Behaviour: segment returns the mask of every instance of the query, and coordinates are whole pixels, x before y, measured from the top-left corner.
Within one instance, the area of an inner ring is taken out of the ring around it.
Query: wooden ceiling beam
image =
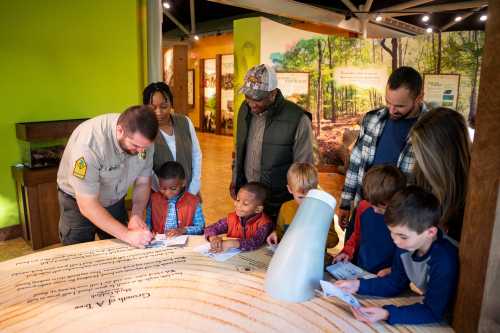
[[[353,12],[357,12],[358,10],[354,4],[349,0],[341,0],[344,5],[351,11]]]
[[[387,12],[388,16],[395,17],[399,16],[420,15],[423,13],[436,13],[450,11],[456,11],[480,8],[488,5],[488,0],[471,0],[469,1],[465,1],[454,3],[437,5],[433,5],[425,6],[414,8],[410,8],[402,10],[398,13],[389,13],[392,11],[397,11],[388,9],[390,8],[385,8],[377,12],[382,13]]]
[[[196,33],[196,25],[195,8],[195,2],[194,0],[190,0],[190,10],[191,28],[191,34],[195,35],[194,34]]]
[[[181,24],[168,10],[164,9],[163,11],[166,16],[182,31],[187,35],[189,36],[190,34],[186,27]]]
[[[400,11],[402,11],[406,9],[411,8],[432,2],[435,0],[410,0],[412,1],[407,1],[399,4],[377,10],[377,12]]]
[[[368,11],[369,12],[373,3],[373,0],[367,0],[364,6],[365,11]]]
[[[271,1],[267,0],[209,0],[209,1],[236,7],[245,8],[251,10],[294,19],[307,22],[333,26],[337,26],[345,19],[345,15],[337,13],[321,8],[291,0],[275,0]],[[354,28],[350,29],[346,30],[356,31]]]
[[[398,30],[402,31],[414,36],[416,35],[423,34],[425,33],[425,29],[424,29],[420,27],[400,20],[390,17],[384,17],[383,21],[373,23],[377,24]]]
[[[345,15],[321,8],[291,0],[209,0],[209,1],[232,6],[244,8],[254,11],[263,12],[269,14],[288,18],[315,24],[338,28],[358,33],[362,33],[361,21],[354,17],[346,21]],[[374,24],[367,22],[367,37],[406,37],[415,33],[406,32],[404,29],[399,28],[395,30],[387,26],[382,26],[378,24]]]

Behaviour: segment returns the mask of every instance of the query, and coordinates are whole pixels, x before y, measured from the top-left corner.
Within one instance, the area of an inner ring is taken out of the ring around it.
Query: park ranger
[[[59,189],[59,202],[60,210],[59,231],[61,242],[65,245],[93,241],[97,232],[100,239],[115,237],[133,246],[141,248],[150,242],[152,235],[145,224],[143,213],[149,199],[154,147],[153,143],[158,131],[158,123],[153,110],[148,106],[132,106],[120,114],[105,114],[86,121],[79,125],[71,135],[67,144],[58,170],[57,181]],[[123,201],[130,185],[134,185],[130,220]]]

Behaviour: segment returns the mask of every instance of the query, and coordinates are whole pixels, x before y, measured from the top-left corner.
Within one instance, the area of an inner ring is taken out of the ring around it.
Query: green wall
[[[21,1],[0,1],[0,113],[0,228],[18,224],[15,188],[10,171],[10,166],[20,162],[20,154],[15,134],[15,122],[52,120],[91,117],[108,112],[122,112],[127,106],[140,103],[140,94],[144,86],[145,52],[145,0],[76,0],[72,1],[52,0],[44,1],[25,0]]]
[[[235,108],[233,132],[234,133],[233,138],[236,139],[236,121],[239,108],[244,99],[244,95],[239,92],[240,87],[241,88],[245,74],[250,68],[260,63],[261,22],[261,17],[256,17],[252,18],[247,18],[233,21],[234,55],[234,83]]]

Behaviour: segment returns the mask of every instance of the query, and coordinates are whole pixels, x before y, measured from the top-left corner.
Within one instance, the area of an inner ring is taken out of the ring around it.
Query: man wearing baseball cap
[[[285,99],[277,85],[277,79],[276,74],[272,67],[262,64],[251,68],[245,76],[243,85],[240,90],[246,97],[239,110],[237,124],[235,155],[230,193],[235,199],[238,189],[246,183],[252,181],[257,181],[266,185],[270,190],[270,195],[265,205],[265,210],[275,221],[282,203],[293,198],[287,188],[286,174],[291,164],[295,162],[313,162],[312,128],[311,123],[306,111],[299,106]]]

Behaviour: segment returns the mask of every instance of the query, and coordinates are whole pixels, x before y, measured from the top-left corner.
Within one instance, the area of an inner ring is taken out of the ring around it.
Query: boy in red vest
[[[185,234],[190,235],[198,235],[203,233],[205,222],[198,197],[185,190],[186,184],[186,179],[185,172],[182,165],[175,161],[168,161],[161,166],[157,173],[159,181],[159,192],[153,192],[151,196],[146,215],[146,224],[151,228],[153,232],[165,234],[168,238]]]
[[[239,189],[235,202],[235,211],[205,229],[205,237],[210,243],[212,252],[222,252],[231,248],[238,248],[243,251],[249,251],[257,249],[263,245],[272,229],[272,221],[263,211],[264,202],[266,198],[267,190],[265,186],[258,182],[248,182]],[[226,234],[229,239],[223,240],[220,234]]]

